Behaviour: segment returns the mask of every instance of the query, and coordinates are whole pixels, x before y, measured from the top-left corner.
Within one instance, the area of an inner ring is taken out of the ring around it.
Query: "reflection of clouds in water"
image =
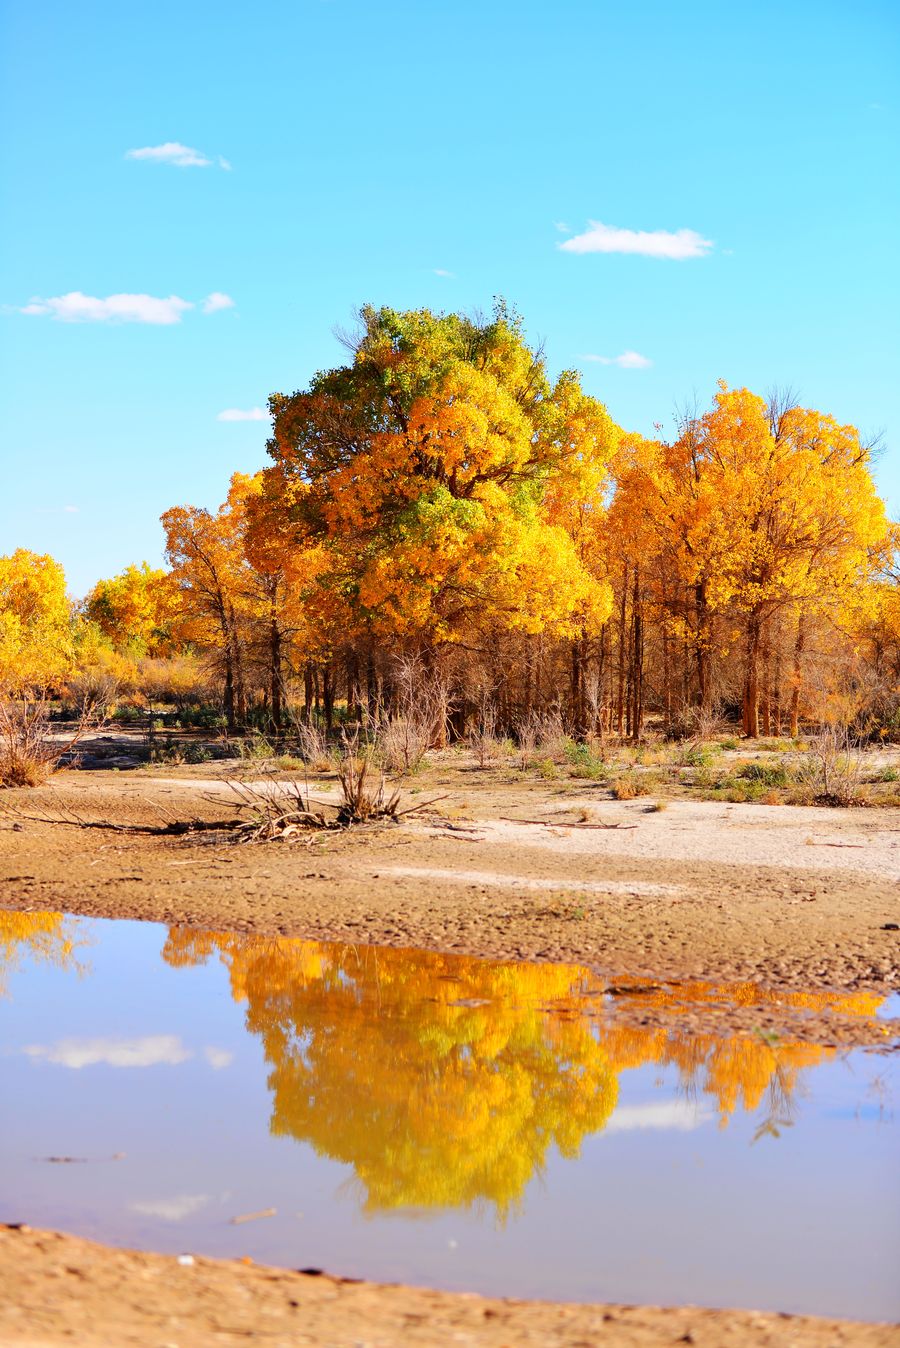
[[[209,1195],[201,1194],[199,1195],[181,1195],[170,1198],[130,1203],[130,1210],[144,1216],[155,1217],[165,1221],[176,1222],[183,1220],[204,1208],[211,1200]]]
[[[22,1051],[33,1058],[74,1069],[100,1064],[116,1067],[133,1068],[162,1064],[175,1065],[188,1060],[192,1055],[177,1035],[157,1035],[130,1039],[99,1037],[87,1039],[72,1038],[62,1039],[51,1045],[28,1045]]]
[[[674,1100],[642,1105],[624,1106],[617,1108],[605,1128],[606,1133],[648,1130],[692,1131],[715,1118],[713,1111],[682,1100]]]
[[[215,1070],[223,1069],[229,1066],[233,1061],[234,1055],[231,1051],[219,1048],[208,1046],[203,1050],[205,1058],[211,1067]]]

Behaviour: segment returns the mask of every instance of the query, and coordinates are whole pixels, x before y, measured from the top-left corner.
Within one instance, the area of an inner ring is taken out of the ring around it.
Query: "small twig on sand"
[[[563,827],[567,829],[573,828],[603,830],[623,830],[636,829],[638,824],[573,822],[562,820],[552,820],[522,819],[503,816],[498,819],[503,822],[512,822],[518,824],[534,825],[555,828]]]

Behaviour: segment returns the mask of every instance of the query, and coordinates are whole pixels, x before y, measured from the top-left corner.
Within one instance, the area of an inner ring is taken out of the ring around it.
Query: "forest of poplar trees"
[[[73,605],[59,563],[21,549],[0,560],[0,684],[7,700],[38,695],[74,705],[89,695],[119,707],[169,703],[189,718],[211,708],[230,733],[251,726],[276,734],[303,717],[327,728],[420,704],[433,709],[435,743],[485,730],[515,737],[535,717],[555,717],[573,739],[608,735],[638,741],[651,722],[672,735],[698,733],[718,721],[731,721],[747,736],[789,734],[823,723],[847,725],[861,736],[900,737],[900,531],[888,518],[872,477],[873,444],[783,389],[765,394],[719,384],[708,407],[678,413],[671,439],[647,439],[621,429],[571,370],[550,379],[542,352],[526,343],[520,318],[501,302],[489,318],[363,308],[342,366],[315,376],[304,391],[271,396],[270,465],[252,475],[235,473],[219,510],[177,504],[163,514],[166,569],[133,564]]]

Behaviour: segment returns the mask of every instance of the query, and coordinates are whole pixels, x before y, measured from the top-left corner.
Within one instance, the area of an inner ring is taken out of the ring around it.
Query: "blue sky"
[[[0,303],[3,493],[0,499],[0,554],[22,545],[60,558],[76,595],[131,561],[161,560],[160,512],[174,503],[219,504],[231,473],[263,465],[267,422],[217,420],[224,410],[262,408],[270,391],[291,391],[343,357],[331,330],[362,303],[486,310],[499,292],[516,304],[554,369],[575,365],[621,425],[647,433],[696,396],[706,404],[718,378],[761,391],[790,383],[806,403],[886,438],[877,478],[895,516],[900,515],[900,385],[897,377],[900,9],[888,0],[617,5],[585,2],[296,0],[247,3],[2,0],[0,43],[3,209]]]

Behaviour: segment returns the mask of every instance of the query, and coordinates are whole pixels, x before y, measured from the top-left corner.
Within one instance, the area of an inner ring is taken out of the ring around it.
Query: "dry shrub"
[[[138,668],[137,688],[149,705],[173,705],[181,709],[206,703],[215,700],[216,693],[208,672],[200,658],[189,653],[164,658],[146,657],[139,661]]]
[[[248,814],[248,820],[237,829],[239,840],[250,842],[285,840],[305,829],[327,827],[325,816],[313,809],[307,790],[296,783],[281,783],[271,772],[261,784],[229,779],[227,783],[239,808]]]
[[[404,659],[397,662],[394,680],[394,697],[390,710],[365,715],[365,728],[382,764],[392,773],[410,773],[418,770],[428,750],[446,745],[451,701],[449,684],[440,676],[427,673],[418,660]]]
[[[654,790],[660,788],[659,775],[650,773],[640,774],[633,772],[626,772],[612,782],[611,789],[613,797],[617,800],[626,801],[651,794]]]
[[[864,757],[862,749],[847,727],[842,725],[824,726],[810,741],[798,772],[801,783],[812,787],[821,802],[838,805],[848,805],[859,799],[861,783],[864,773]]]
[[[379,774],[377,781],[372,781],[370,760],[365,757],[360,758],[350,751],[342,759],[338,772],[342,795],[342,802],[337,818],[340,824],[360,823],[377,818],[396,818],[400,799],[400,791],[397,787],[389,794],[383,772]]]
[[[67,706],[81,707],[90,703],[95,704],[105,717],[114,711],[122,688],[127,687],[111,664],[97,662],[76,671],[69,679],[65,689],[65,699]]]
[[[468,742],[478,767],[482,769],[495,765],[501,758],[503,753],[503,741],[497,734],[498,725],[496,707],[492,704],[487,704],[482,709],[477,729],[470,734]]]
[[[531,711],[517,721],[514,728],[520,756],[520,765],[523,771],[531,766],[536,755],[543,761],[550,760],[554,762],[565,758],[569,740],[560,712],[555,709],[548,712]]]
[[[301,716],[292,717],[293,735],[303,763],[319,772],[325,772],[333,768],[326,732],[314,722]]]
[[[53,772],[60,755],[59,747],[46,744],[47,716],[44,704],[29,704],[17,702],[2,702],[0,706],[0,784],[4,787],[34,787],[46,780]]]
[[[49,741],[50,727],[49,708],[45,697],[40,695],[0,699],[0,787],[34,787],[49,779],[63,758],[69,756],[84,733],[101,722],[102,717],[94,703],[87,702],[81,706],[74,731],[61,741]]]

